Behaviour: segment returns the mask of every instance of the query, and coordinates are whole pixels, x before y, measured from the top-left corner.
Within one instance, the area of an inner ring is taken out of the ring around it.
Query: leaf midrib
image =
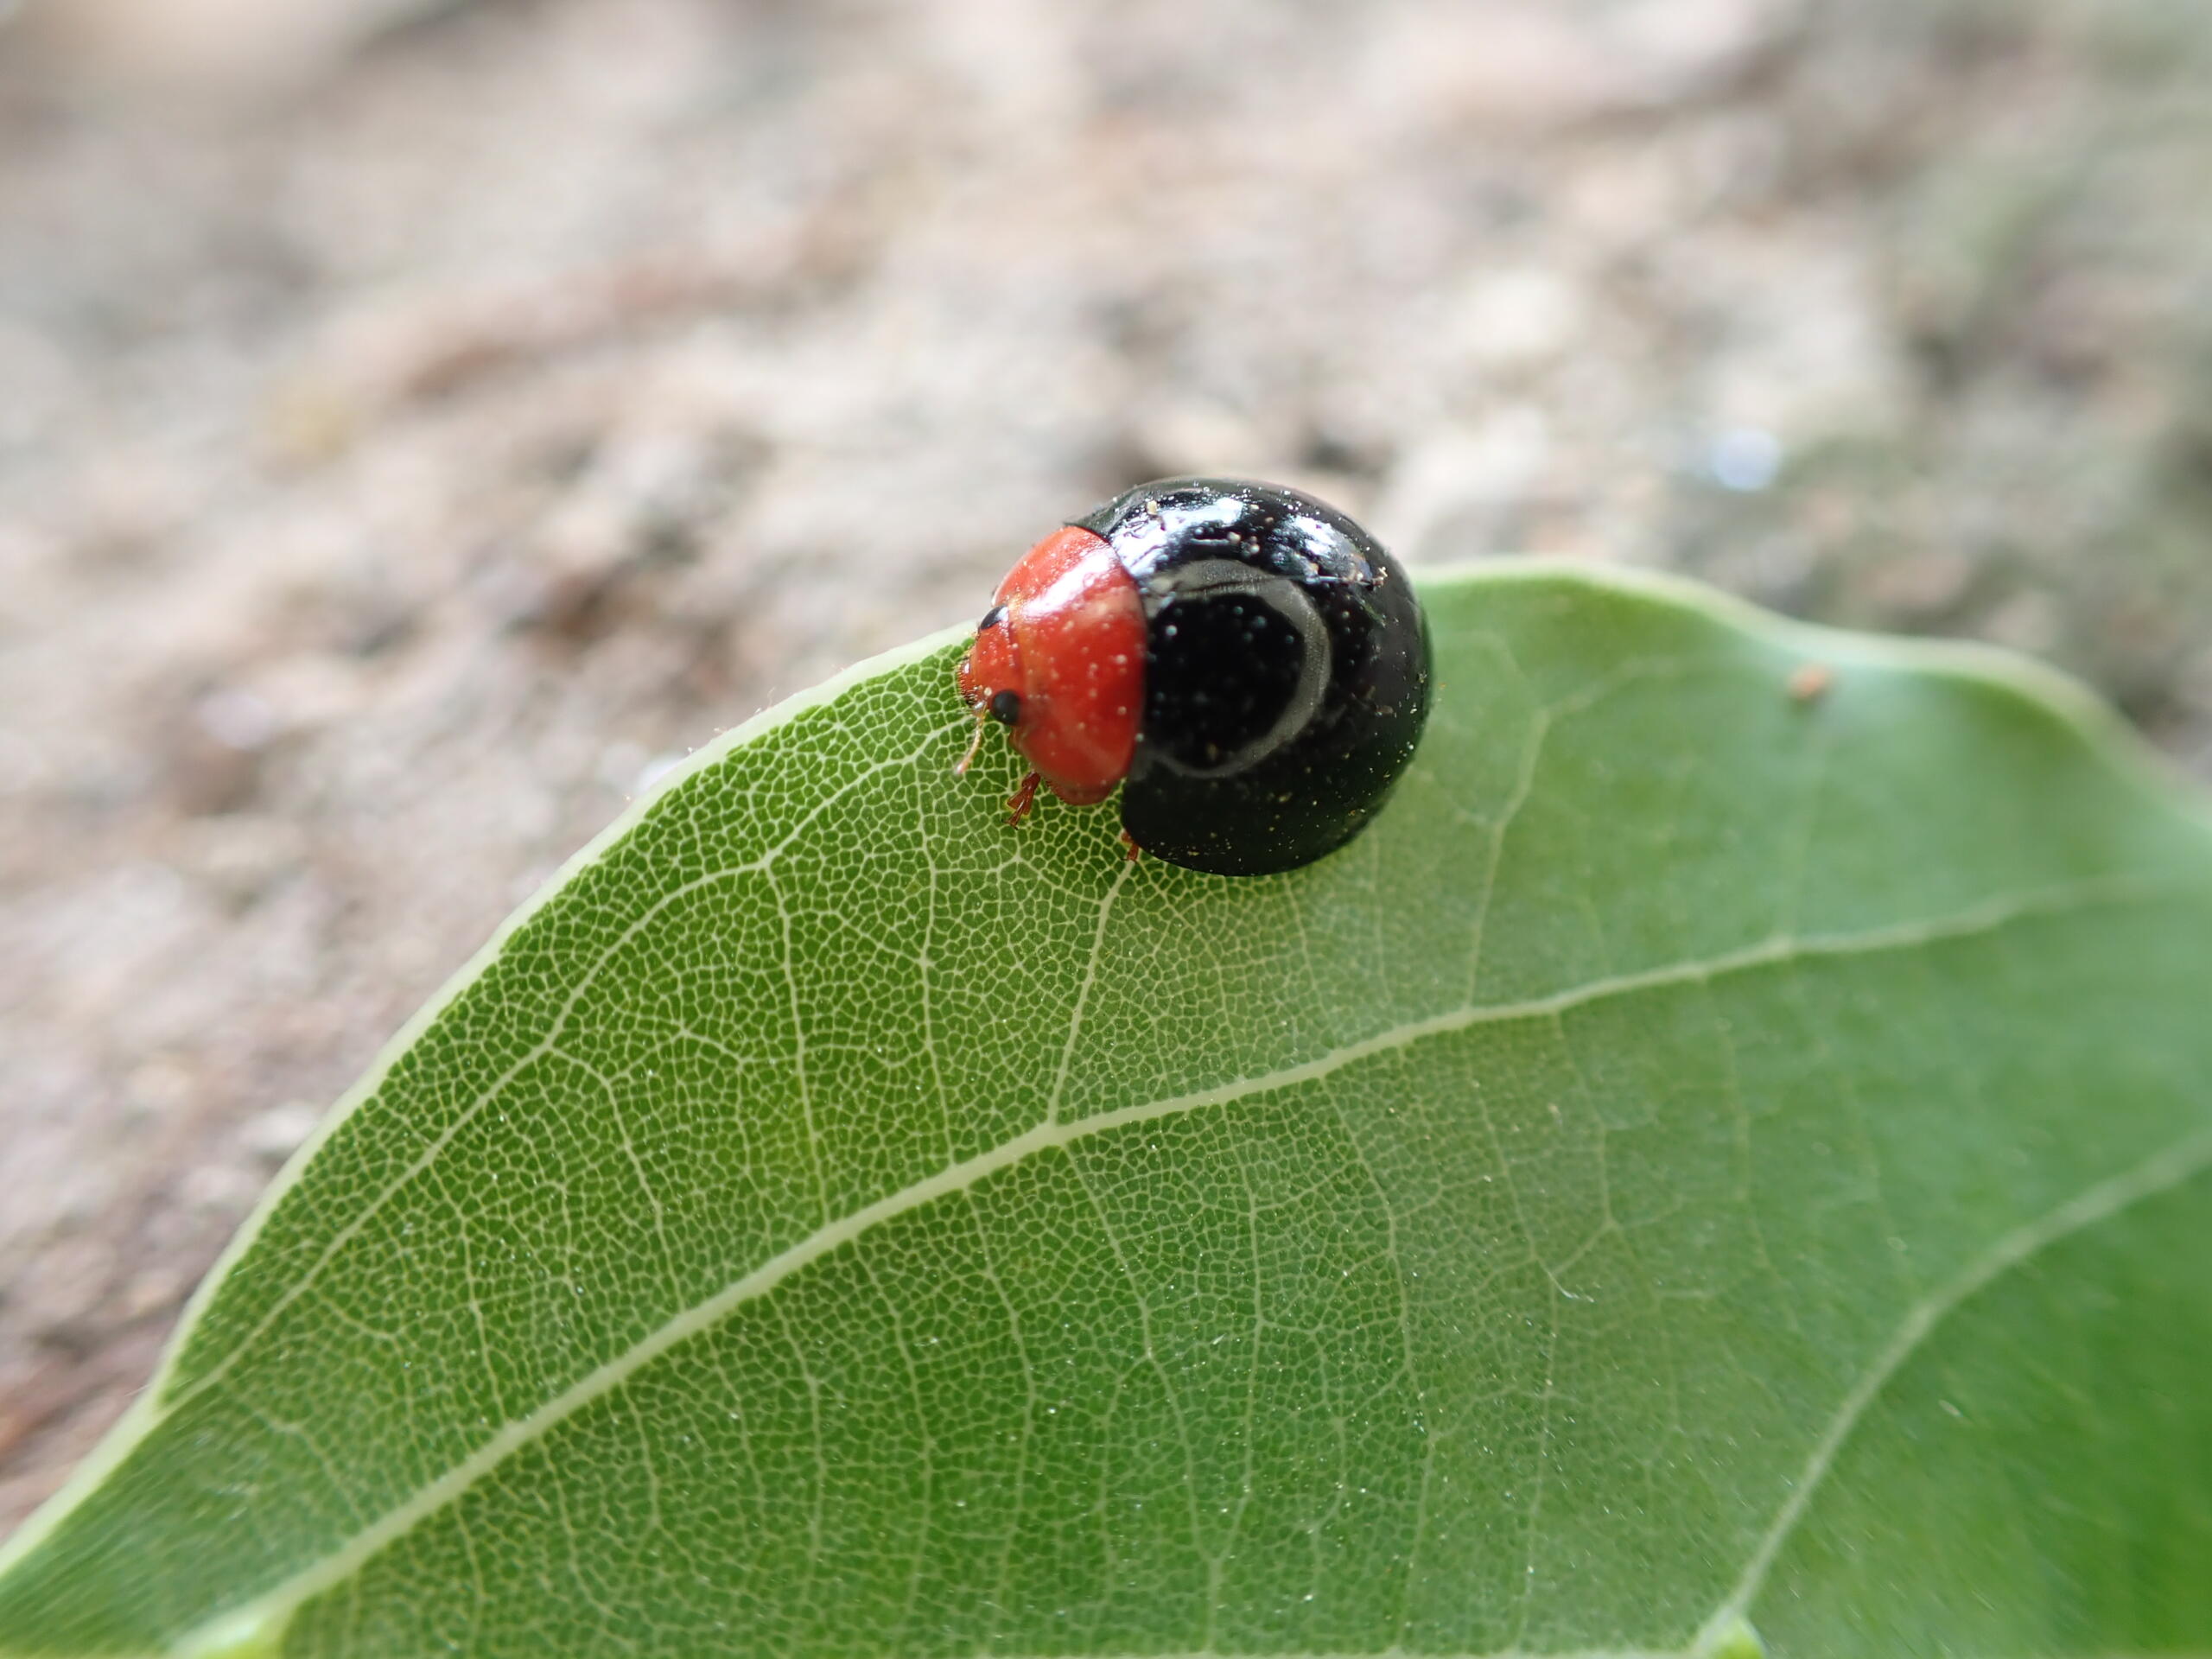
[[[1732,951],[1594,980],[1541,996],[1503,1003],[1471,1005],[1396,1026],[1291,1067],[1071,1120],[1051,1116],[1033,1128],[827,1224],[708,1298],[690,1306],[523,1417],[509,1422],[471,1454],[334,1550],[247,1603],[185,1633],[173,1650],[186,1654],[227,1646],[243,1629],[266,1630],[309,1599],[346,1580],[381,1550],[444,1509],[508,1459],[671,1350],[879,1224],[963,1190],[1033,1155],[1124,1128],[1313,1082],[1377,1055],[1478,1027],[1551,1018],[1621,995],[1715,980],[1805,960],[1880,955],[1989,934],[2022,919],[2144,900],[2181,885],[2139,877],[2115,876],[2000,897],[1946,917],[1836,934],[1774,935]],[[2039,1250],[2212,1165],[2212,1128],[2207,1128],[2003,1236],[1950,1281],[1910,1308],[1894,1336],[1846,1395],[1728,1598],[1705,1628],[1716,1631],[1745,1610],[1845,1440],[1888,1379],[1958,1304]],[[189,1394],[164,1404],[153,1421],[171,1414]],[[1652,1659],[1625,1649],[1601,1659]],[[1084,1006],[1079,999],[1071,1023],[1079,1032]],[[1105,948],[1103,914],[1093,952]]]

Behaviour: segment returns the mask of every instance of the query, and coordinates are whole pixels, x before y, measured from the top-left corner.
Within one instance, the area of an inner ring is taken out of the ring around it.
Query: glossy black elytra
[[[1120,785],[1123,830],[1134,845],[1177,865],[1230,876],[1294,869],[1336,849],[1364,829],[1412,757],[1427,711],[1430,671],[1427,627],[1411,585],[1396,563],[1348,517],[1298,491],[1247,480],[1185,478],[1141,485],[1037,543],[1001,583],[959,673],[959,690],[980,718],[998,718],[1034,770],[1017,795],[1017,821],[1040,780],[1072,804],[1101,802]]]

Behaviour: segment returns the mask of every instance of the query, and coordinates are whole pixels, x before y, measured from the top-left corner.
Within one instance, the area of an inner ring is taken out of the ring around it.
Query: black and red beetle
[[[1120,785],[1123,835],[1132,846],[1177,865],[1228,876],[1268,874],[1305,866],[1344,844],[1366,826],[1412,757],[1427,711],[1430,671],[1427,626],[1411,585],[1396,563],[1347,516],[1299,492],[1259,482],[1189,477],[1141,485],[1038,542],[1001,582],[957,673],[958,690],[980,722],[998,721],[1033,769],[1008,803],[1012,823],[1026,817],[1040,782],[1071,804],[1102,803]]]

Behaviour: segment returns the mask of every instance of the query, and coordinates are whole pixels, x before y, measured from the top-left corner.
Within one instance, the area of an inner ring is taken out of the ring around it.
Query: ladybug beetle
[[[1097,804],[1120,788],[1124,842],[1173,864],[1223,875],[1266,874],[1306,866],[1348,842],[1368,823],[1412,757],[1427,711],[1431,658],[1425,620],[1403,569],[1351,518],[1298,491],[1252,481],[1183,477],[1140,486],[1038,542],[1001,583],[956,677],[960,695],[977,717],[976,736],[959,769],[974,759],[988,722],[1000,723],[1032,769],[1007,803],[1012,823],[1027,816],[1040,783],[1070,804]]]

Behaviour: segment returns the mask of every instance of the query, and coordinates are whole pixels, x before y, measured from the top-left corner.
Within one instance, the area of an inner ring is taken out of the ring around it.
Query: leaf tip
[[[1715,1620],[1703,1630],[1691,1649],[1691,1659],[1765,1659],[1766,1649],[1756,1629],[1740,1614],[1730,1611]]]
[[[245,1607],[214,1619],[193,1634],[175,1650],[180,1659],[273,1659],[280,1652],[291,1608],[258,1605]]]

